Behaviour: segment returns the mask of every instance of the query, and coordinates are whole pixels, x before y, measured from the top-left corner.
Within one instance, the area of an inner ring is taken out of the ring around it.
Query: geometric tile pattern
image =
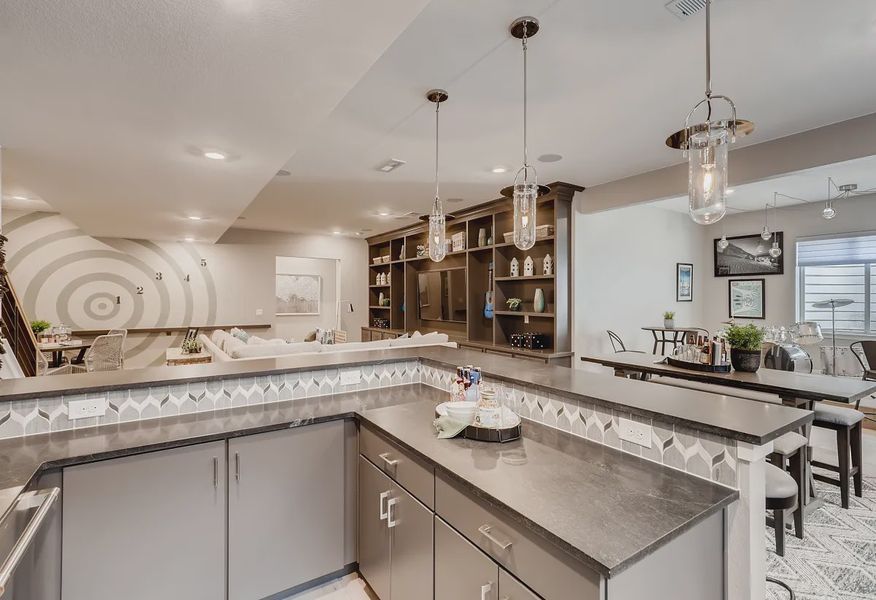
[[[361,373],[360,383],[355,385],[340,385],[340,373],[345,369],[331,368],[308,371],[299,371],[267,376],[231,378],[167,386],[142,387],[96,394],[107,399],[107,410],[105,416],[71,421],[67,419],[67,407],[70,400],[85,399],[86,395],[69,395],[10,402],[0,404],[0,439],[170,416],[217,410],[247,405],[268,403],[416,383],[420,382],[420,366],[416,359],[357,367]]]
[[[825,501],[823,506],[806,517],[803,541],[792,534],[786,535],[785,557],[779,557],[772,551],[775,547],[772,527],[767,529],[766,534],[768,553],[767,574],[786,583],[795,591],[798,600],[856,600],[876,598],[876,478],[865,477],[863,483],[863,499],[850,494],[849,509],[841,508],[838,488],[816,481],[816,488]],[[768,585],[766,599],[771,600],[784,600],[788,593],[773,585]]]
[[[512,385],[499,381],[489,381],[497,390],[497,397],[522,417],[667,466],[733,488],[737,487],[737,448],[734,440],[636,415],[624,411],[554,394],[548,394],[534,387],[522,385]],[[652,425],[652,444],[650,449],[619,439],[619,421],[622,417]],[[431,366],[423,365],[420,382],[440,389],[451,390],[455,380],[455,372]]]

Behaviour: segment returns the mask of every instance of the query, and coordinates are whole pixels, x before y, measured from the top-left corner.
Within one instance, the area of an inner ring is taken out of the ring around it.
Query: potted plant
[[[195,338],[191,338],[183,341],[181,346],[181,350],[183,354],[199,354],[202,350],[202,345],[200,341]]]
[[[51,327],[51,323],[44,320],[35,320],[31,322],[31,327],[34,334],[38,336],[44,331]]]
[[[762,346],[764,337],[764,330],[752,324],[744,326],[731,325],[727,328],[725,336],[731,348],[730,353],[731,364],[736,371],[755,373],[760,367]]]
[[[510,311],[520,311],[522,306],[522,299],[518,298],[509,298],[506,303]]]
[[[664,327],[668,329],[674,329],[674,323],[675,311],[666,311],[663,313],[664,321]]]

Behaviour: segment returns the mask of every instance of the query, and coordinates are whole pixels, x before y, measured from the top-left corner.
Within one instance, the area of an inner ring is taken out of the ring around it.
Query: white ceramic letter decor
[[[519,277],[519,262],[516,257],[511,260],[510,267],[510,277]]]

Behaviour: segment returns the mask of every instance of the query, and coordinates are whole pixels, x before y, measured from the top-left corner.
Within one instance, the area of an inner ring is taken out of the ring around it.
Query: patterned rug
[[[767,527],[768,574],[787,583],[794,590],[798,600],[876,600],[876,478],[864,477],[863,499],[850,495],[850,507],[847,511],[840,507],[839,488],[816,482],[816,488],[826,504],[810,515],[804,525],[804,539],[800,540],[789,532],[786,536],[786,549],[784,558],[775,554],[773,530]],[[767,584],[767,600],[787,600],[788,593],[774,584]]]

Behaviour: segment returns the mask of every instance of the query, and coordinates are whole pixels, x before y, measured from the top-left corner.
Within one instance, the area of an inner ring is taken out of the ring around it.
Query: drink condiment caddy
[[[480,367],[468,366],[457,367],[457,375],[450,402],[439,405],[435,411],[440,417],[447,412],[442,408],[455,402],[476,402],[477,408],[473,421],[461,432],[461,436],[468,439],[501,443],[518,439],[521,435],[521,420],[517,414],[498,400],[496,389],[484,384]]]

